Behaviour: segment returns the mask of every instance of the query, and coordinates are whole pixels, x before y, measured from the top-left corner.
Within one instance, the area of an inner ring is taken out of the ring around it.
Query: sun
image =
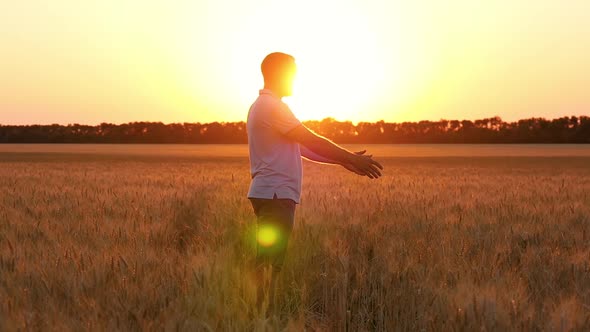
[[[378,95],[378,90],[382,72],[379,64],[375,59],[375,53],[365,47],[363,52],[347,46],[339,49],[335,49],[333,54],[307,55],[307,51],[302,51],[300,56],[296,58],[298,69],[293,91],[293,96],[285,99],[295,114],[302,120],[319,120],[330,117],[342,120],[354,120],[362,118],[367,109]]]
[[[306,35],[305,42],[298,45],[294,50],[298,69],[292,97],[285,99],[295,114],[302,120],[317,120],[330,117],[342,120],[358,120],[366,116],[369,107],[380,96],[384,70],[384,61],[380,58],[380,54],[374,34],[366,24],[353,24],[359,20],[357,13],[350,12],[330,23],[338,27],[337,31],[319,34],[313,29],[300,31]]]
[[[371,25],[367,15],[363,13],[362,8],[352,3],[334,1],[320,2],[313,0],[302,0],[289,7],[289,15],[284,15],[284,10],[277,4],[269,2],[268,6],[257,8],[234,34],[231,73],[241,101],[246,105],[250,103],[253,96],[251,92],[262,86],[259,63],[269,53],[278,51],[291,54],[296,58],[297,72],[292,97],[285,98],[295,115],[302,121],[330,117],[340,120],[362,121],[371,112],[375,113],[374,105],[383,97],[383,75],[388,69],[384,67],[385,62],[380,47],[377,28]],[[326,13],[339,12],[326,19]],[[268,29],[269,26],[281,27],[276,29]]]

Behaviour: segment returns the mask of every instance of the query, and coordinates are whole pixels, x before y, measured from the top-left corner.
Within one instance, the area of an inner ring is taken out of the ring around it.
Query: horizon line
[[[541,116],[537,117],[527,117],[512,121],[505,120],[497,115],[489,117],[470,119],[451,119],[441,118],[437,120],[430,120],[426,119],[413,121],[386,121],[382,119],[375,121],[365,121],[339,120],[333,117],[326,117],[320,120],[316,119],[299,120],[303,123],[308,122],[320,122],[331,119],[335,122],[340,122],[344,123],[349,122],[356,126],[360,123],[379,123],[381,122],[390,124],[395,123],[399,124],[404,123],[436,122],[445,121],[460,121],[458,122],[469,121],[474,122],[474,121],[498,118],[500,121],[510,123],[516,123],[523,120],[540,119],[548,120],[552,121],[557,119],[577,117],[575,118],[590,117],[590,115],[581,114],[579,115],[572,115],[549,118]],[[224,124],[233,123],[247,123],[243,120],[239,121],[223,121],[201,122],[168,122],[158,121],[140,120],[138,121],[132,121],[115,123],[113,122],[103,122],[92,124],[72,122],[66,124],[60,123],[50,123],[8,124],[0,123],[0,127],[17,126],[51,126],[55,125],[62,126],[70,126],[74,125],[87,126],[99,126],[104,124],[115,125],[121,125],[137,123],[160,123],[164,125],[200,124],[202,125],[216,123]]]

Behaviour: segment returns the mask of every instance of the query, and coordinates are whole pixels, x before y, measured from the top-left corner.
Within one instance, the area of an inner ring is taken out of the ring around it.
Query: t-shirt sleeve
[[[272,113],[272,115],[269,120],[271,126],[277,130],[282,134],[285,134],[302,124],[295,116],[287,105],[282,102],[279,107],[275,108]]]

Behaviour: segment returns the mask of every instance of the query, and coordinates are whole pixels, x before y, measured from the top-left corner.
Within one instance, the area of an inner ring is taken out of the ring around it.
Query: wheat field
[[[0,330],[44,330],[291,331],[535,331],[539,330],[574,331],[590,330],[590,156],[475,156],[405,156],[376,156],[385,165],[385,175],[377,181],[352,175],[342,168],[304,163],[304,190],[279,287],[279,308],[272,316],[255,310],[255,291],[248,272],[254,255],[254,215],[245,194],[249,186],[248,157],[207,156],[186,153],[153,155],[93,153],[25,152],[0,152]]]

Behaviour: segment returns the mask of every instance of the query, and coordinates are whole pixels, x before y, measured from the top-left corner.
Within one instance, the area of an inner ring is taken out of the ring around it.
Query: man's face
[[[283,81],[281,94],[284,96],[291,96],[293,93],[293,86],[296,75],[297,68],[296,67],[295,63],[293,63],[293,64],[285,73],[283,77]]]

